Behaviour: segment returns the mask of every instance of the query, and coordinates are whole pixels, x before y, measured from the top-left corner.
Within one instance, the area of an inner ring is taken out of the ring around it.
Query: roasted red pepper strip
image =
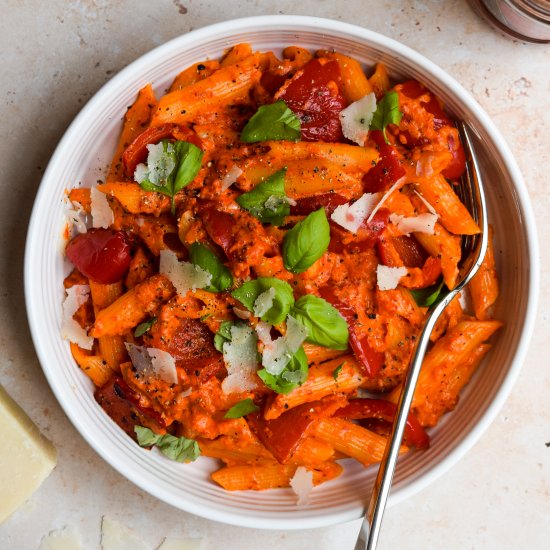
[[[339,300],[334,291],[331,287],[326,286],[319,289],[319,295],[327,301],[337,309],[347,322],[349,330],[349,343],[354,353],[360,364],[362,370],[362,374],[368,378],[372,378],[377,375],[384,363],[385,359],[384,353],[376,351],[370,346],[367,336],[361,336],[357,328],[357,322],[356,313],[350,306]]]
[[[199,210],[202,221],[208,234],[214,243],[222,249],[230,260],[232,259],[231,250],[235,243],[235,239],[233,233],[235,222],[231,214],[219,210],[214,202],[208,201],[202,201],[199,206]]]
[[[417,267],[421,268],[428,257],[428,255],[413,236],[399,236],[393,237],[381,235],[376,244],[376,249],[381,263],[386,266],[393,267],[399,267],[403,265],[407,267]]]
[[[380,158],[376,165],[371,168],[363,177],[364,191],[371,193],[381,192],[388,189],[397,181],[405,175],[405,170],[400,161],[396,148],[391,145],[386,144],[382,132],[378,130],[374,130],[369,133],[376,144],[380,154]]]
[[[94,394],[96,401],[115,422],[120,427],[131,437],[137,441],[137,437],[134,428],[137,425],[146,426],[156,433],[165,433],[166,424],[160,415],[153,409],[141,406],[139,396],[121,377],[115,376],[100,388],[97,388]]]
[[[304,404],[291,409],[274,420],[265,420],[261,413],[246,415],[249,426],[261,442],[281,464],[288,462],[298,447],[312,423],[320,418],[332,416],[335,410],[340,407],[342,401],[337,397],[329,397],[319,401]]]
[[[335,416],[349,420],[378,419],[392,423],[398,406],[393,403],[378,399],[361,398],[351,400],[348,405],[336,411]],[[412,412],[408,415],[404,438],[406,444],[421,449],[428,448],[430,440],[428,435]]]
[[[347,103],[338,89],[337,84],[340,79],[340,69],[337,61],[333,60],[323,64],[314,58],[304,66],[302,70],[279,94],[279,98],[284,100],[289,108],[297,115],[301,122],[302,141],[315,141],[338,142],[344,140],[338,114],[346,107]]]
[[[296,204],[290,207],[290,211],[291,215],[307,215],[317,210],[322,207],[324,207],[328,217],[339,206],[348,202],[348,199],[337,193],[325,193],[311,196],[303,197],[296,199]]]
[[[173,139],[190,142],[200,148],[202,145],[200,138],[191,130],[172,123],[148,128],[134,139],[135,140],[127,147],[122,156],[122,160],[126,176],[133,177],[137,165],[146,161],[148,154],[147,145],[159,143],[162,139]]]

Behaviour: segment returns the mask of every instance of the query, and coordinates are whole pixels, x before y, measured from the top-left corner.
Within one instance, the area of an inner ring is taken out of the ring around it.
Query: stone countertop
[[[550,539],[550,382],[546,347],[550,326],[550,250],[545,246],[550,240],[550,195],[546,187],[550,134],[550,46],[528,44],[499,35],[473,12],[468,2],[348,0],[304,0],[299,3],[286,0],[207,0],[132,0],[24,1],[4,0],[2,12],[3,30],[0,35],[1,89],[0,189],[4,198],[0,203],[0,381],[58,448],[58,466],[35,495],[0,528],[0,549],[35,550],[46,532],[71,526],[79,532],[87,549],[98,549],[101,517],[107,515],[138,533],[152,548],[166,535],[201,536],[203,549],[248,550],[275,547],[281,550],[327,550],[353,548],[359,522],[308,531],[286,532],[236,528],[209,521],[175,509],[151,497],[114,471],[86,444],[63,413],[49,389],[33,349],[25,314],[23,288],[23,260],[25,236],[34,198],[46,164],[62,134],[86,101],[111,77],[130,62],[157,45],[194,28],[237,17],[265,14],[305,14],[337,19],[364,26],[398,40],[425,55],[461,82],[488,112],[508,142],[522,170],[533,202],[542,250],[542,290],[536,329],[522,373],[511,395],[489,430],[459,464],[425,490],[387,511],[379,548],[517,549],[521,547],[546,548]]]

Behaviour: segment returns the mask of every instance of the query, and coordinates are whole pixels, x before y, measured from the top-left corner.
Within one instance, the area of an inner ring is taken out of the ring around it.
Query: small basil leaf
[[[173,191],[174,195],[183,188],[193,181],[197,175],[201,167],[203,152],[200,148],[191,143],[183,141],[177,141],[173,144],[177,162],[174,176]]]
[[[337,367],[335,368],[333,372],[333,376],[334,380],[337,380],[340,373],[343,367],[344,363],[342,363]]]
[[[273,298],[271,307],[261,316],[261,320],[272,325],[277,325],[283,322],[286,318],[294,302],[294,297],[292,287],[286,282],[273,277],[260,277],[260,278],[246,282],[240,287],[232,292],[232,296],[241,302],[249,311],[254,312],[256,301],[260,295],[272,288],[275,292]]]
[[[284,266],[287,270],[296,273],[300,273],[306,270],[326,252],[330,241],[330,229],[324,208],[318,210],[313,212],[287,232],[284,238],[282,247]]]
[[[443,279],[440,282],[427,288],[411,290],[409,290],[418,306],[423,307],[430,307],[436,305],[446,296],[449,291],[445,285]]]
[[[231,341],[231,327],[235,324],[231,321],[223,321],[218,331],[214,337],[214,345],[216,349],[221,353],[223,353],[223,344]]]
[[[301,136],[301,128],[299,119],[287,106],[283,99],[271,104],[261,106],[255,114],[250,119],[242,131],[240,138],[242,142],[249,143],[271,140],[283,140],[298,141]]]
[[[307,357],[303,348],[300,348],[293,356],[282,372],[278,375],[274,375],[267,372],[265,368],[261,369],[257,373],[265,385],[277,393],[288,394],[307,380],[309,370],[308,365]]]
[[[220,292],[226,290],[231,287],[233,283],[233,279],[230,271],[212,251],[197,241],[190,246],[190,259],[192,263],[198,266],[213,276],[209,285],[203,288],[208,291],[213,292]]]
[[[259,410],[259,408],[250,397],[239,402],[228,410],[224,416],[225,419],[235,419],[240,418],[246,415]]]
[[[172,460],[179,462],[188,462],[196,460],[200,455],[200,450],[197,441],[183,437],[176,437],[169,434],[162,435],[156,434],[151,430],[142,426],[135,426],[134,430],[136,434],[139,445],[145,447],[156,446],[166,456]]]
[[[338,311],[324,299],[313,295],[304,295],[294,305],[291,313],[293,317],[308,329],[308,337],[306,341],[329,348],[339,350],[346,350],[348,346],[349,331],[347,323]]]
[[[157,317],[153,317],[150,319],[142,323],[137,326],[134,332],[134,337],[138,337],[142,336],[152,328],[153,324],[157,321]]]
[[[240,206],[247,210],[254,216],[264,223],[270,223],[274,225],[280,225],[284,222],[284,217],[290,215],[290,208],[288,198],[285,193],[284,182],[286,168],[278,171],[262,182],[257,185],[253,190],[238,197],[236,201]]]
[[[385,95],[378,103],[370,125],[370,130],[382,130],[386,143],[389,143],[386,134],[386,127],[390,124],[399,124],[403,115],[399,110],[398,92],[392,91],[385,94]]]

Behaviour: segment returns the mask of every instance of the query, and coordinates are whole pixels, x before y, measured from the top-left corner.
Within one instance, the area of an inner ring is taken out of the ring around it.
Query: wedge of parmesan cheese
[[[159,378],[169,383],[174,384],[178,383],[178,377],[174,358],[167,352],[157,348],[140,346],[127,342],[126,341],[125,345],[133,365],[141,373]]]
[[[378,199],[378,194],[364,193],[359,199],[352,203],[343,204],[336,207],[331,215],[331,219],[346,229],[356,234],[362,224],[372,211]]]
[[[107,200],[107,196],[95,187],[90,188],[92,224],[93,228],[107,228],[114,223],[114,215]]]
[[[408,235],[413,232],[429,234],[434,234],[435,226],[438,216],[431,213],[424,213],[413,217],[405,217],[398,214],[391,214],[389,218],[392,224],[394,224],[401,233]]]
[[[2,445],[0,453],[0,524],[7,518],[35,492],[55,467],[57,455],[55,447],[41,435],[37,427],[0,385],[0,434]]]
[[[290,482],[290,486],[298,497],[297,502],[298,505],[302,505],[307,503],[311,492],[313,488],[313,473],[302,466],[299,466],[296,471]]]
[[[62,337],[76,344],[80,347],[87,350],[91,350],[93,346],[93,337],[88,336],[86,332],[73,317],[81,305],[87,301],[90,293],[90,287],[87,285],[74,285],[66,290],[67,296],[63,302],[62,309],[63,313],[62,318],[61,333]]]
[[[223,343],[223,355],[228,374],[222,383],[222,390],[226,394],[251,390],[256,389],[260,383],[256,373],[258,366],[257,338],[253,329],[250,326],[243,324],[231,326],[231,341]]]
[[[165,275],[169,278],[179,294],[183,296],[190,290],[207,287],[211,283],[212,275],[198,266],[184,261],[180,262],[174,252],[170,250],[160,250],[160,261],[159,272]]]
[[[339,117],[341,124],[343,133],[346,138],[362,146],[364,146],[368,137],[369,130],[376,107],[376,98],[374,93],[370,93],[351,104],[340,112]]]
[[[259,294],[254,303],[253,307],[253,311],[255,316],[260,318],[271,309],[276,292],[274,287],[270,287],[269,289]]]
[[[379,264],[377,267],[377,285],[380,290],[390,290],[394,289],[398,286],[400,278],[407,275],[408,271],[406,267],[390,267]]]

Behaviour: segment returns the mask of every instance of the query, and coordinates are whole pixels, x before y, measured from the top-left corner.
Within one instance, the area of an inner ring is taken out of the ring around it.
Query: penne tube
[[[229,49],[222,59],[220,65],[221,67],[225,67],[236,64],[243,61],[253,55],[253,53],[250,44],[244,43],[237,44],[230,49]]]
[[[95,339],[105,335],[121,335],[128,331],[151,315],[155,313],[159,306],[166,302],[174,293],[174,288],[172,284],[164,275],[157,274],[128,291],[106,308],[98,312],[91,334]]]
[[[265,465],[244,465],[230,466],[222,468],[211,475],[212,479],[226,490],[230,491],[241,490],[263,490],[271,488],[284,487],[288,487],[296,468],[294,465],[282,465],[276,463]]]
[[[124,117],[123,128],[118,143],[106,180],[108,182],[124,180],[124,170],[122,162],[122,155],[124,151],[133,140],[145,129],[149,122],[153,111],[157,103],[151,84],[147,84],[139,92],[135,102],[127,111]]]
[[[97,189],[110,196],[116,198],[126,211],[133,214],[152,214],[157,216],[170,210],[170,199],[162,194],[143,190],[136,182],[121,182],[113,181],[107,183],[98,185]]]
[[[333,394],[353,393],[362,384],[362,377],[359,373],[360,371],[353,357],[349,355],[310,367],[308,379],[300,386],[288,394],[277,394],[271,403],[265,409],[264,416],[267,421],[277,418],[284,412],[299,405],[319,400],[326,396]]]
[[[169,89],[169,92],[173,92],[184,88],[208,77],[212,75],[215,71],[219,69],[220,65],[218,61],[210,60],[206,61],[200,62],[192,65],[178,74]]]
[[[258,81],[260,76],[259,65],[260,58],[257,53],[238,63],[222,68],[206,78],[183,88],[169,93],[162,98],[152,116],[151,126],[159,126],[166,123],[185,124],[194,120],[199,113],[207,112],[217,105],[234,102],[246,98],[252,86]]]
[[[77,344],[70,342],[70,349],[74,359],[82,370],[92,381],[96,387],[101,387],[114,375],[114,371],[109,366],[100,356],[94,355],[82,349]]]
[[[381,63],[377,63],[375,67],[375,71],[368,79],[371,86],[376,96],[377,100],[380,100],[390,88],[390,82],[388,73],[385,65]]]

